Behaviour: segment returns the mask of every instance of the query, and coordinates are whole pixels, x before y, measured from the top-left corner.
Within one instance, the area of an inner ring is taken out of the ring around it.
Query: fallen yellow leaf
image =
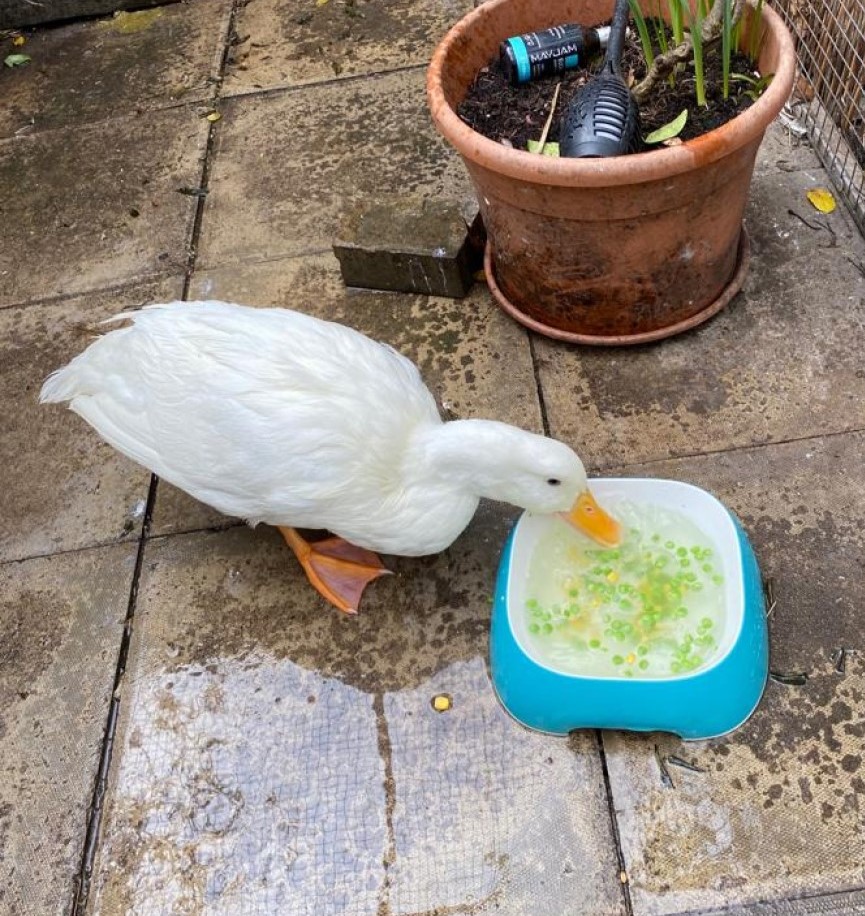
[[[819,212],[827,214],[833,212],[837,206],[833,195],[827,188],[815,188],[808,191],[806,195],[809,201]]]
[[[27,39],[22,35],[15,35],[12,39],[12,45],[15,47],[20,47],[24,45]]]
[[[321,6],[325,5],[328,1],[329,0],[316,0],[316,6]]]
[[[212,123],[216,122],[220,120],[222,116],[219,112],[211,112],[206,115],[206,120]]]

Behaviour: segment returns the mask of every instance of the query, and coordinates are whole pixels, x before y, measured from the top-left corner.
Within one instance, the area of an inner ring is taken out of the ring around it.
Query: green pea
[[[665,542],[664,546],[669,550],[673,550],[676,546],[674,542],[670,540],[669,540]]]
[[[671,672],[675,673],[679,673],[682,669],[682,665],[677,661],[673,661],[670,665]]]
[[[679,563],[680,567],[685,568],[689,567],[691,565],[691,561],[686,557],[680,559]]]
[[[589,648],[598,648],[601,646],[601,642],[598,638],[593,638],[588,641]]]
[[[712,577],[713,584],[720,585],[723,583],[723,576],[719,575],[716,575]]]
[[[645,656],[648,652],[648,647],[645,645],[639,645],[636,650],[638,655]]]
[[[624,611],[628,611],[632,610],[633,606],[632,602],[626,599],[619,602],[619,608]]]
[[[540,628],[539,629],[539,625],[535,623],[531,623],[528,627],[530,633],[538,633]]]
[[[568,595],[571,597],[577,597],[579,593],[578,589],[576,588],[572,588],[568,590]]]
[[[652,535],[651,540],[651,541],[656,543],[660,541],[661,537],[659,534],[656,533]]]
[[[624,671],[624,673],[625,677],[630,678],[634,677],[634,672],[629,669]]]
[[[544,623],[542,628],[543,632],[547,634],[551,633],[553,628],[551,624],[549,623]]]
[[[624,657],[617,654],[612,656],[611,660],[614,665],[621,665],[624,661]]]
[[[638,666],[641,670],[645,670],[647,669],[649,665],[649,661],[648,660],[644,658],[644,659],[640,660],[638,664]]]
[[[679,547],[676,551],[677,555],[682,558],[687,557],[688,552],[685,547]]]
[[[714,624],[711,618],[705,617],[700,620],[699,625],[699,629],[709,629],[713,628]]]

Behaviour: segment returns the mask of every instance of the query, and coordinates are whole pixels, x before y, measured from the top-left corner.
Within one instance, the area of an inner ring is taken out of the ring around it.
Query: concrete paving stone
[[[330,250],[342,213],[361,202],[395,191],[427,198],[444,197],[459,199],[473,194],[461,162],[434,131],[425,101],[424,69],[255,97],[241,97],[226,101],[218,128],[199,252],[199,266],[210,268],[241,262]]]
[[[76,129],[85,123],[188,102],[200,102],[212,97],[227,32],[230,5],[229,0],[198,0],[191,4],[184,3],[96,20],[78,22],[30,33],[22,50],[32,58],[28,66],[0,70],[0,89],[5,103],[0,110],[0,137],[21,136],[49,128],[66,127]]]
[[[0,437],[0,462],[4,468],[0,499],[0,560],[8,560],[136,538],[140,532],[150,475],[112,449],[81,419],[61,405],[38,405],[38,394],[44,379],[80,352],[102,331],[99,322],[126,309],[133,309],[155,299],[170,299],[181,295],[181,277],[62,300],[0,310],[0,399],[5,406],[4,436]]]
[[[359,616],[351,618],[329,609],[310,587],[276,531],[265,527],[180,535],[152,541],[147,546],[94,892],[92,915],[186,912],[358,916],[404,912],[420,896],[458,916],[491,911],[474,908],[483,894],[504,913],[516,876],[508,872],[509,854],[518,865],[544,853],[545,828],[574,830],[577,813],[585,845],[577,844],[565,862],[559,857],[561,837],[535,865],[591,905],[583,913],[620,913],[618,874],[594,744],[578,741],[568,758],[561,740],[527,735],[495,707],[485,669],[491,593],[500,550],[515,513],[485,503],[467,532],[446,553],[420,559],[385,558],[394,574],[369,587]],[[483,838],[474,873],[461,872],[459,900],[443,870],[418,872],[418,830],[430,815],[448,821],[456,869],[471,837]],[[462,758],[475,761],[462,781],[459,766],[422,786],[411,760],[422,759],[438,772],[449,723],[463,737]],[[536,804],[544,788],[561,802],[564,810],[541,817],[527,805],[516,813],[484,795],[489,787]],[[430,699],[443,685],[456,699],[449,722],[431,721]],[[565,908],[546,910],[553,916],[575,913],[572,898]],[[439,785],[439,814],[427,810]]]
[[[83,849],[88,811],[99,761],[135,558],[136,546],[128,544],[0,565],[0,824],[0,912],[9,916],[39,916],[70,912]]]
[[[805,169],[822,169],[817,155],[807,138],[799,138],[786,128],[782,121],[778,118],[768,126],[756,158],[755,167],[756,172],[773,171],[789,172]]]
[[[464,914],[621,914],[624,908],[606,803],[603,775],[592,732],[575,735],[567,741],[516,727],[497,701],[481,654],[468,661],[454,662],[414,689],[385,694],[384,703],[396,796],[393,814],[394,846],[397,851],[389,885],[390,912],[402,914],[441,912]],[[434,710],[430,700],[441,693],[451,697],[452,708],[442,714]],[[494,752],[479,754],[479,744]]]
[[[4,228],[4,243],[0,251],[0,307],[54,296],[119,285],[137,278],[184,271],[197,198],[177,192],[179,188],[199,185],[202,159],[206,145],[208,124],[193,109],[179,109],[57,130],[0,142],[0,186],[9,190],[0,197],[0,223]]]
[[[613,797],[636,916],[661,916],[697,912],[740,912],[735,907],[768,901],[862,891],[865,856],[863,754],[865,724],[865,621],[862,617],[865,543],[861,521],[865,508],[861,463],[865,434],[856,433],[627,468],[627,473],[686,480],[715,492],[742,520],[756,551],[763,575],[773,579],[777,606],[770,620],[770,669],[786,673],[803,672],[809,677],[805,686],[788,686],[770,680],[758,710],[744,726],[725,738],[685,744],[672,736],[606,735],[605,739]],[[703,768],[697,773],[668,765],[674,788],[662,785],[653,745],[664,755],[674,754]],[[858,912],[854,909],[833,909],[829,899],[825,909],[754,909],[754,913]],[[843,674],[836,671],[830,656],[838,646],[849,649]]]
[[[802,171],[768,180],[766,175],[757,177],[747,220],[752,239],[752,265],[743,291],[714,319],[694,331],[650,346],[622,349],[578,348],[538,339],[539,374],[553,434],[572,443],[592,467],[599,468],[861,428],[865,423],[865,381],[861,353],[865,339],[865,278],[850,261],[865,258],[865,241],[851,235],[848,216],[839,210],[829,216],[839,242],[836,247],[818,247],[831,243],[829,232],[810,230],[785,213],[809,181]]]
[[[235,30],[241,42],[233,48],[224,85],[224,92],[229,95],[262,89],[299,85],[414,66],[425,66],[438,42],[455,22],[472,9],[472,0],[333,0],[318,4],[296,0],[255,0],[240,7]]]
[[[427,384],[448,412],[457,417],[488,417],[540,432],[541,422],[528,341],[524,330],[492,305],[485,287],[477,283],[466,299],[458,301],[384,292],[347,289],[342,283],[338,263],[331,253],[318,256],[286,259],[214,270],[199,270],[193,278],[189,297],[201,299],[214,298],[250,305],[292,308],[355,327],[375,339],[386,342],[417,363]],[[152,529],[154,534],[226,525],[226,518],[196,502],[163,482],[159,487]]]

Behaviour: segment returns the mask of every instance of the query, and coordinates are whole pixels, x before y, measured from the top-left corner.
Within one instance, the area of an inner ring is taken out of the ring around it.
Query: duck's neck
[[[518,448],[518,437],[523,434],[515,428],[496,421],[470,419],[452,421],[424,429],[415,436],[408,457],[412,473],[426,480],[435,480],[475,497],[502,499],[503,467],[507,466],[509,447]]]

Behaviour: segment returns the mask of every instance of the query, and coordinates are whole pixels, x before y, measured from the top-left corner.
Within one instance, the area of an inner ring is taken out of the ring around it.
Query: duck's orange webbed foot
[[[338,537],[332,537],[316,542],[308,542],[293,528],[279,527],[280,532],[298,559],[312,585],[326,600],[345,613],[356,614],[364,588],[372,581],[381,576],[391,574],[374,552],[355,546]]]

